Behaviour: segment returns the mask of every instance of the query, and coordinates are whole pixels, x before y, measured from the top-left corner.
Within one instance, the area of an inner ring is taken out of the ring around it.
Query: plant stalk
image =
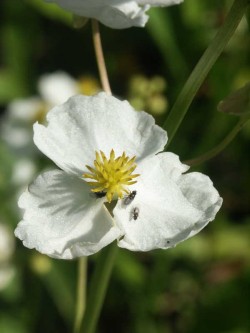
[[[245,12],[249,4],[249,0],[234,0],[233,4],[228,14],[224,23],[217,33],[213,40],[204,53],[197,64],[186,82],[175,103],[173,106],[167,119],[163,125],[163,128],[167,130],[168,134],[168,143],[165,148],[169,145],[183,120],[198,90],[204,81],[207,75],[233,35]]]
[[[112,94],[107,73],[107,71],[104,58],[102,46],[100,33],[98,20],[92,19],[92,23],[93,41],[96,57],[99,73],[100,78],[103,89],[107,94],[112,95]]]

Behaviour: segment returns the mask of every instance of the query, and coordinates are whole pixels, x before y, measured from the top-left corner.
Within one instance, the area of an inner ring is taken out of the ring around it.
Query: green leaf
[[[231,38],[245,13],[249,4],[249,0],[235,0],[223,24],[210,44],[202,56],[186,82],[175,103],[172,108],[168,117],[162,127],[168,132],[168,143],[165,149],[167,148],[175,135],[185,116],[197,92],[201,86],[214,64],[221,54]]]
[[[67,25],[72,26],[72,14],[62,9],[55,4],[49,4],[45,2],[42,0],[26,0],[26,2],[27,2],[35,8],[42,14],[47,17],[51,19],[57,20]]]

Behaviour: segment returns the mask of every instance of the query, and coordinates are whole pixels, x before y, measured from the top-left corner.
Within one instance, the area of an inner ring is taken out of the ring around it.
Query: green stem
[[[103,249],[98,259],[97,266],[94,273],[91,284],[89,293],[86,311],[83,323],[81,330],[82,333],[94,333],[96,328],[102,306],[105,297],[108,284],[111,274],[118,247],[115,241],[114,243]]]
[[[74,327],[74,333],[79,333],[81,325],[85,310],[86,300],[86,296],[87,276],[87,257],[81,257],[78,262],[78,273],[77,290],[77,294],[76,313]]]
[[[118,247],[115,241],[114,243],[103,249],[98,259],[94,273],[91,282],[90,289],[88,294],[88,298],[86,310],[83,322],[80,329],[80,332],[85,333],[94,333],[96,328],[106,293],[112,270]],[[92,20],[93,41],[94,45],[99,72],[100,77],[103,89],[107,94],[112,95],[105,63],[102,47],[98,21]]]
[[[104,58],[100,32],[99,28],[99,24],[97,20],[93,19],[92,18],[92,23],[93,41],[96,57],[99,73],[99,74],[103,89],[107,94],[112,95],[111,89],[108,76],[105,62]]]
[[[224,139],[222,142],[215,147],[209,151],[196,158],[184,161],[184,163],[191,166],[200,164],[214,157],[227,147],[226,146],[234,139],[234,138],[237,134],[239,132],[249,119],[241,118],[235,126]]]
[[[168,145],[169,145],[180,125],[185,115],[197,92],[207,75],[234,33],[246,10],[250,0],[235,0],[223,25],[219,30],[211,43],[201,58],[189,77],[184,86],[171,110],[170,114],[162,127],[167,130],[169,139],[168,140]]]

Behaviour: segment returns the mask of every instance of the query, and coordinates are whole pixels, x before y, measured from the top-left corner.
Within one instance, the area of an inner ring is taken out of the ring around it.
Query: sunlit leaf
[[[72,26],[72,14],[62,9],[58,6],[55,4],[49,4],[42,0],[26,0],[27,2],[37,9],[40,13],[49,18],[57,20],[67,25]]]

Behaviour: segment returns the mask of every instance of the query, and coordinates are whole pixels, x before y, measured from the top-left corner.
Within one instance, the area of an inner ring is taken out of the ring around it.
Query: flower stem
[[[162,127],[167,130],[169,139],[168,140],[168,145],[169,145],[180,125],[185,115],[197,92],[207,75],[234,33],[246,10],[250,0],[235,0],[223,25],[219,30],[209,46],[202,56],[186,82],[175,103],[173,106],[169,116]]]
[[[79,332],[84,333],[94,333],[96,328],[106,293],[112,270],[118,248],[117,244],[114,243],[103,249],[98,259],[94,273],[91,282],[90,289],[88,293],[88,298],[86,310],[83,322],[79,331]],[[107,94],[112,95],[106,68],[102,47],[101,41],[98,21],[93,19],[92,24],[93,40],[99,72],[99,74],[103,89]]]
[[[106,292],[108,284],[111,274],[118,247],[116,243],[113,243],[103,250],[98,259],[97,266],[95,270],[94,275],[91,282],[86,311],[83,323],[81,330],[82,333],[94,333],[97,325],[98,320]]]
[[[74,325],[74,333],[79,333],[81,325],[85,310],[86,300],[86,295],[87,275],[87,257],[81,257],[78,261],[78,273],[77,290],[77,294],[76,313]]]
[[[106,93],[110,95],[112,94],[110,86],[108,77],[104,58],[103,53],[101,40],[99,28],[99,24],[97,20],[92,19],[92,24],[93,40],[96,56],[97,63],[99,71],[99,73],[103,89]]]
[[[239,132],[249,119],[246,120],[246,118],[241,118],[235,126],[224,139],[224,140],[215,147],[209,151],[196,158],[191,159],[183,162],[184,163],[191,166],[197,165],[206,161],[214,157],[227,147],[226,146],[234,139],[234,138],[237,134]]]

